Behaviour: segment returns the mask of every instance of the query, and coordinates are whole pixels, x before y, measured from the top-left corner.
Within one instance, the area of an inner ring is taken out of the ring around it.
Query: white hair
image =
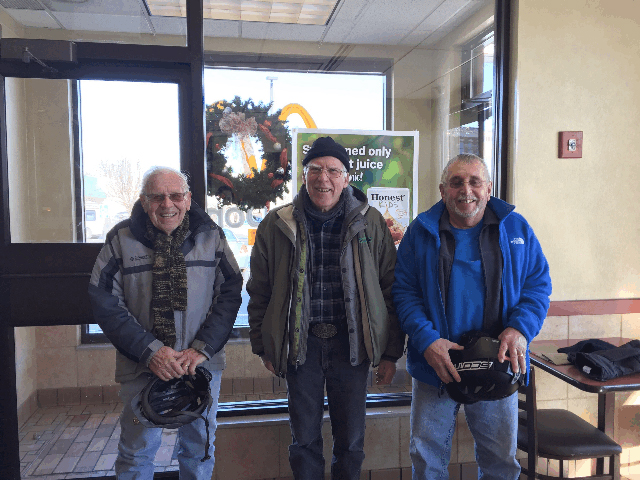
[[[460,154],[450,160],[444,168],[441,176],[440,185],[446,185],[448,178],[449,173],[448,172],[449,168],[455,163],[459,162],[467,164],[479,163],[483,166],[485,181],[490,181],[489,172],[486,162],[480,157],[476,155],[472,154]]]
[[[157,175],[166,174],[173,174],[180,178],[182,182],[182,189],[184,193],[190,191],[188,183],[188,178],[185,174],[178,170],[169,167],[159,166],[154,166],[145,172],[142,179],[141,195],[145,195],[146,191],[151,179]]]

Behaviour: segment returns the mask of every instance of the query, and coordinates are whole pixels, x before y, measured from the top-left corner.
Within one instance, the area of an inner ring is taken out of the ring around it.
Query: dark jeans
[[[331,479],[336,480],[359,480],[362,463],[365,457],[363,449],[364,442],[366,407],[366,394],[369,366],[369,360],[355,367],[350,364],[350,356],[347,332],[328,339],[322,339],[309,335],[307,346],[307,354],[305,363],[296,369],[290,365],[286,376],[288,388],[288,397],[292,443],[289,448],[289,459],[295,480],[323,480],[325,462],[323,456],[323,444],[322,433],[324,393],[325,382],[333,437],[333,456],[331,466]]]

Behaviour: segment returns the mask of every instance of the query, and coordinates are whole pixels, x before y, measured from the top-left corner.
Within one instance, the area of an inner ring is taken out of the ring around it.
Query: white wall
[[[514,33],[517,44],[517,55],[514,64],[517,98],[511,159],[512,185],[512,200],[534,227],[549,261],[553,283],[553,300],[636,298],[640,295],[640,212],[636,201],[640,171],[636,151],[640,142],[640,11],[635,0],[596,1],[588,0],[518,0]],[[579,159],[557,159],[558,131],[584,131],[583,157]]]

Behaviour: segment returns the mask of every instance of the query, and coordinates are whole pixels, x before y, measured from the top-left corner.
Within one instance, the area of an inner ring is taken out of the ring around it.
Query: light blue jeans
[[[413,379],[412,393],[410,453],[413,467],[413,480],[445,480],[449,478],[448,470],[451,454],[451,446],[457,415],[460,405],[449,397],[445,390],[440,395],[437,387]],[[520,473],[520,466],[516,459],[518,422],[517,417],[517,392],[508,397],[497,401],[479,402],[464,406],[466,420],[475,441],[476,460],[479,466],[478,478],[486,480],[518,480]]]
[[[131,400],[144,387],[151,377],[147,375],[141,375],[135,379],[121,384],[120,397],[124,404],[123,410],[120,417],[121,433],[118,448],[118,456],[115,463],[116,476],[118,480],[152,480],[154,472],[154,458],[161,444],[162,428],[148,428],[138,422],[134,422],[135,415],[131,407]],[[179,471],[179,479],[184,480],[210,480],[214,466],[214,444],[216,425],[216,416],[222,371],[214,369],[211,373],[213,378],[210,384],[213,401],[208,417],[209,423],[210,446],[209,451],[211,459],[201,463],[205,453],[206,433],[205,424],[202,419],[197,419],[187,425],[180,427],[177,435]]]

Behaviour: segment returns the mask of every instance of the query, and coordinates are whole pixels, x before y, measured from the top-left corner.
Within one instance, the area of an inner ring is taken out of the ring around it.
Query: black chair
[[[563,461],[604,458],[609,457],[609,475],[594,475],[577,478],[593,480],[620,480],[620,459],[621,447],[604,433],[572,412],[561,409],[537,409],[536,402],[535,369],[531,367],[528,386],[519,388],[519,412],[518,449],[527,452],[528,457],[526,464],[522,461],[522,473],[527,476],[527,480],[565,478]],[[559,460],[559,477],[536,473],[537,461],[539,457]]]

